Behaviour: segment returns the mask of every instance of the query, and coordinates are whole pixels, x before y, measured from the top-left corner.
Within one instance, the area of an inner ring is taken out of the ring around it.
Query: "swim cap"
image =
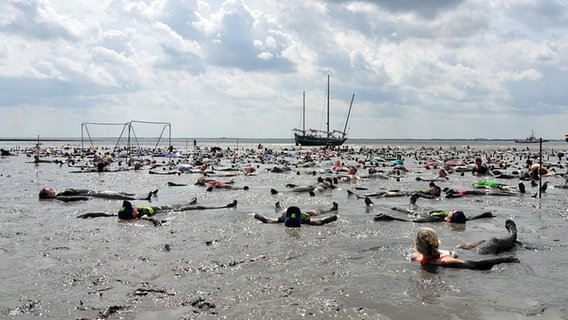
[[[286,227],[290,227],[295,228],[301,227],[301,210],[297,207],[292,206],[287,209],[284,223]]]
[[[124,200],[122,206],[118,213],[119,219],[126,219],[126,220],[135,218],[132,216],[133,210],[132,204],[128,201]]]
[[[466,223],[466,219],[467,221],[465,214],[461,211],[457,211],[451,216],[450,221],[452,223]]]

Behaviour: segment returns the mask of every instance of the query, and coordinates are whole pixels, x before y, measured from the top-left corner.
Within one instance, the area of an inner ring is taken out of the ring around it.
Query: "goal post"
[[[158,148],[166,130],[168,130],[167,134],[168,142],[168,147],[172,146],[171,135],[171,123],[167,122],[157,122],[149,121],[133,120],[128,123],[129,124],[128,145],[128,150],[131,151],[132,143],[131,138],[135,139],[138,147],[140,150],[140,144],[135,132],[134,128],[134,124],[142,124],[157,125],[161,125],[162,127],[160,134],[157,139],[156,143],[153,150],[155,152]]]
[[[136,132],[135,127],[138,128],[146,129],[146,135],[148,135],[148,131],[147,127],[156,127],[161,126],[161,131],[158,136],[153,131],[151,134],[151,139],[156,139],[156,143],[151,151],[156,152],[162,140],[167,139],[168,145],[168,149],[172,146],[171,129],[171,123],[167,122],[159,122],[149,121],[134,120],[124,123],[87,122],[81,123],[81,148],[83,153],[85,150],[85,144],[86,142],[90,143],[90,148],[95,148],[94,139],[112,141],[116,140],[113,151],[117,151],[125,147],[128,154],[136,150],[143,150]],[[95,128],[93,127],[104,128],[108,131],[107,135],[103,137],[101,134],[95,135],[95,139],[88,128]],[[113,129],[113,133],[109,132]],[[119,129],[121,133],[117,133]],[[167,133],[167,137],[163,136]]]
[[[111,123],[89,122],[85,122],[81,124],[81,149],[83,153],[85,149],[85,138],[87,138],[89,143],[90,143],[90,147],[94,147],[93,138],[89,130],[89,126],[111,127],[115,127],[122,126],[121,132],[116,141],[114,148],[115,151],[118,147],[120,142],[125,132],[129,126],[129,122],[123,123]],[[110,138],[109,136],[104,138]],[[103,137],[99,137],[99,139]],[[86,133],[86,137],[85,136]]]

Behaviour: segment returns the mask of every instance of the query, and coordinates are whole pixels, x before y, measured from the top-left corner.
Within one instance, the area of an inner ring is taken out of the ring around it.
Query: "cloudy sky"
[[[525,138],[533,128],[540,138],[562,139],[568,128],[568,4],[565,0],[396,0],[351,1],[335,0],[239,0],[211,1],[177,0],[3,0],[0,4],[0,137],[80,137],[83,122],[124,123],[132,120],[170,122],[173,138],[195,137],[292,138],[291,129],[302,126],[302,92],[306,92],[306,127],[325,129],[325,115],[327,76],[331,77],[330,126],[334,129],[343,129],[353,92],[355,96],[348,128],[349,138]],[[136,127],[138,136],[159,136],[161,126],[141,125]],[[100,131],[113,135],[111,126]]]

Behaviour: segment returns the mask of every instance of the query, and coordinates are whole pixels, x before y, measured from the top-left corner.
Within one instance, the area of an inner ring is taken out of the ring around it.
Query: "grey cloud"
[[[105,96],[109,96],[113,94],[125,93],[125,89],[103,87],[84,79],[75,78],[71,81],[65,81],[54,79],[7,78],[0,78],[0,107],[6,107],[18,105],[37,105],[52,106],[62,108],[85,108],[105,104]],[[134,91],[140,88],[130,88],[130,90]]]
[[[289,60],[282,56],[282,52],[288,47],[287,39],[274,32],[277,26],[267,25],[262,21],[257,20],[243,2],[228,2],[217,8],[212,8],[211,16],[202,17],[206,19],[213,19],[213,15],[221,15],[220,24],[214,27],[218,28],[214,34],[209,35],[195,28],[193,24],[200,21],[196,12],[197,8],[179,1],[169,1],[161,16],[165,19],[161,22],[166,24],[175,32],[186,40],[198,42],[203,50],[206,57],[201,58],[177,52],[172,48],[167,48],[163,44],[164,52],[169,56],[168,61],[162,61],[159,66],[173,66],[180,63],[184,66],[196,71],[203,65],[209,63],[223,67],[235,68],[247,71],[253,71],[272,70],[282,72],[292,72],[296,66]],[[276,40],[276,46],[267,50],[256,46],[255,41],[259,40],[264,41],[268,36]],[[268,58],[262,58],[263,52],[267,54]]]
[[[568,92],[565,85],[568,81],[568,72],[551,66],[540,67],[540,73],[545,76],[541,79],[536,81],[527,79],[515,81],[509,81],[504,84],[509,93],[509,97],[505,103],[512,106],[520,112],[520,114],[531,115],[541,114],[539,115],[555,114],[566,109],[566,104],[568,100]]]
[[[441,13],[453,9],[466,1],[467,0],[362,0],[365,2],[376,5],[389,11],[395,13],[404,13],[411,12],[426,19],[430,19],[434,18]],[[330,2],[341,3],[348,3],[353,1],[343,0],[326,0]]]
[[[43,2],[36,0],[34,1],[12,1],[3,4],[3,8],[0,7],[6,15],[4,24],[0,24],[0,31],[19,35],[26,38],[33,38],[41,40],[46,40],[60,38],[73,41],[78,40],[78,36],[67,26],[65,26],[62,22],[55,19],[50,20],[45,16],[45,12],[50,12],[43,7]],[[41,11],[45,11],[42,16]]]
[[[535,31],[539,31],[543,29],[554,28],[565,28],[568,24],[568,11],[566,5],[562,5],[561,1],[541,0],[540,1],[528,2],[512,3],[507,13],[508,13],[507,17],[520,23]]]

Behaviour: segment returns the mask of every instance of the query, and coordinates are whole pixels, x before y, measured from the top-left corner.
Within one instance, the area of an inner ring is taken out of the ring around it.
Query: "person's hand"
[[[162,226],[162,223],[166,221],[164,220],[165,221],[161,221],[157,219],[149,217],[146,217],[143,219],[151,221],[155,227]]]
[[[511,263],[520,263],[520,260],[518,258],[511,256],[504,256],[506,257],[502,257],[502,262]]]

